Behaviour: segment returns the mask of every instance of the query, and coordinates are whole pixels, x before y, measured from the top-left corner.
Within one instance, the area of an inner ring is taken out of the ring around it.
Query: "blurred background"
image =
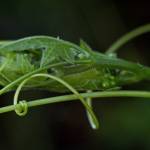
[[[24,117],[19,117],[13,112],[0,115],[0,149],[7,150],[9,149],[14,150],[35,150],[79,150],[83,149],[90,150],[99,150],[97,149],[108,150],[112,149],[119,150],[134,150],[139,149],[146,150],[150,149],[150,99],[134,98],[106,98],[104,99],[94,101],[94,109],[100,121],[100,129],[95,131],[90,128],[82,104],[78,101],[65,103],[53,104],[30,109],[28,115]],[[0,40],[7,40],[16,39],[28,36],[37,35],[47,35],[56,37],[58,36],[62,39],[78,43],[80,38],[84,39],[94,49],[103,53],[114,41],[127,32],[141,25],[150,23],[150,1],[146,0],[138,1],[125,0],[127,1],[111,0],[29,0],[4,0],[6,1],[0,0]],[[121,48],[118,54],[119,57],[141,63],[148,66],[150,63],[149,59],[150,51],[150,34],[144,34]],[[51,93],[47,91],[38,91],[35,90],[23,92],[20,98],[28,100],[53,96],[59,95],[56,93]],[[125,89],[146,90],[150,90],[149,82],[143,81],[143,82],[130,86],[122,87]],[[3,106],[12,104],[13,92],[0,96],[1,101],[0,105]]]

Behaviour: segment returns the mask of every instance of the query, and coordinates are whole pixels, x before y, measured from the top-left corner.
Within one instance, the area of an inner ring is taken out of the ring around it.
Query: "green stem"
[[[137,97],[146,98],[150,98],[150,92],[148,91],[127,91],[123,90],[125,91],[111,91],[97,92],[85,93],[81,93],[81,95],[83,98],[87,98],[89,97],[93,98],[110,97]],[[28,107],[32,107],[44,105],[49,104],[61,102],[64,102],[76,100],[79,98],[75,95],[73,94],[71,95],[66,95],[54,97],[41,99],[35,100],[28,102],[27,103]],[[16,107],[21,107],[20,104],[16,104],[18,105],[12,105],[0,108],[0,113],[4,113],[12,111],[14,111]]]
[[[55,76],[49,74],[45,74],[39,73],[41,74],[36,74],[29,77],[22,82],[20,84],[16,90],[14,97],[14,105],[16,106],[18,100],[19,94],[22,88],[27,82],[33,78],[40,77],[44,77],[49,78],[55,80],[63,85],[67,88],[79,98],[77,99],[81,99],[80,100],[90,115],[95,125],[95,129],[98,129],[99,127],[99,123],[96,116],[95,115],[92,109],[84,99],[79,92],[75,89],[69,84],[63,80]],[[19,111],[18,109],[15,110],[17,114],[22,116],[22,112],[24,116],[24,111],[23,113],[21,109],[21,112],[19,107]]]
[[[146,25],[139,27],[124,35],[111,45],[108,49],[107,51],[106,49],[106,54],[113,53],[116,51],[125,44],[131,40],[145,33],[150,32],[150,24],[146,24]]]
[[[86,110],[88,120],[92,128],[93,129],[97,129],[97,127],[92,117],[88,111]],[[90,97],[89,97],[85,98],[85,99],[87,103],[91,108],[92,109],[93,109],[92,104],[92,98]],[[86,92],[90,92],[89,93],[93,91],[89,90]]]

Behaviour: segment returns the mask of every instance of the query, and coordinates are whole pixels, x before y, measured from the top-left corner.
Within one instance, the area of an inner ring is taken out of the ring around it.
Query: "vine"
[[[33,107],[48,104],[71,101],[79,99],[85,107],[88,119],[90,124],[93,129],[98,129],[99,125],[99,123],[93,111],[92,106],[92,102],[93,98],[112,97],[135,97],[150,98],[150,92],[148,91],[133,91],[125,90],[105,91],[101,91],[93,92],[91,89],[84,93],[80,93],[72,86],[64,80],[56,76],[44,73],[41,73],[41,72],[50,68],[66,65],[66,62],[60,62],[62,63],[57,63],[44,66],[26,74],[5,86],[0,91],[0,95],[4,93],[9,91],[12,87],[18,86],[14,95],[14,101],[13,105],[7,106],[0,108],[0,113],[4,113],[12,111],[14,111],[20,116],[24,116],[27,114],[29,107]],[[42,77],[49,78],[58,82],[70,90],[73,94],[54,97],[49,98],[39,99],[31,101],[28,102],[24,100],[18,101],[19,94],[23,86],[30,80],[38,77]],[[150,24],[147,24],[132,31],[126,34],[110,46],[106,52],[106,54],[114,56],[113,54],[122,46],[129,41],[134,38],[145,33],[150,32]],[[89,51],[89,53],[92,53],[90,48],[82,41],[82,47],[83,47]],[[85,64],[89,64],[91,62],[87,60],[83,60],[81,61],[77,61],[77,63]],[[5,62],[1,67],[0,72],[6,66]],[[10,42],[8,41],[6,42],[1,42],[0,44],[6,44]],[[6,80],[8,79],[2,74],[0,75]],[[128,64],[124,67],[129,67]],[[111,63],[109,61],[108,67]],[[1,81],[4,85],[3,81]],[[69,44],[71,43],[66,43]]]

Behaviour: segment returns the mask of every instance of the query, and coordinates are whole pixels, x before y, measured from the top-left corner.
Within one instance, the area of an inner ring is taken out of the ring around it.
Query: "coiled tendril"
[[[57,81],[62,84],[66,87],[79,98],[82,103],[85,107],[87,111],[90,115],[95,125],[94,129],[95,128],[97,129],[99,127],[99,123],[92,109],[81,95],[79,92],[66,82],[63,80],[55,76],[49,74],[39,73],[40,74],[35,74],[27,78],[23,81],[20,84],[16,90],[14,97],[15,112],[20,116],[22,116],[26,115],[28,110],[28,106],[26,101],[20,101],[19,104],[20,104],[18,107],[17,103],[18,105],[18,100],[19,94],[23,86],[31,79],[37,77],[45,77],[50,78]]]

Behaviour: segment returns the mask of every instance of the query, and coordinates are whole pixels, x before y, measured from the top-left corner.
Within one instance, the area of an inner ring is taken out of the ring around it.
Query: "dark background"
[[[30,109],[28,115],[22,118],[18,117],[14,112],[0,115],[0,149],[7,150],[9,149],[14,150],[35,150],[60,150],[78,150],[82,149],[91,150],[103,149],[128,150],[132,149],[133,150],[139,149],[146,150],[150,150],[150,103],[149,99],[128,98],[106,98],[99,101],[94,101],[94,109],[101,123],[99,130],[93,131],[88,124],[84,109],[80,102],[73,102],[54,104]],[[33,35],[40,35],[59,36],[63,39],[77,43],[81,37],[90,44],[93,49],[103,52],[118,38],[125,33],[139,26],[150,22],[150,2],[145,0],[140,1],[128,0],[124,1],[114,0],[29,0],[9,0],[0,1],[0,40],[11,40]],[[150,34],[144,34],[119,50],[119,57],[149,65]],[[50,93],[46,91],[38,91],[35,90],[22,93],[22,99],[27,99],[29,100],[37,98],[54,96],[58,93]],[[144,81],[135,85],[124,87],[124,89],[150,90],[149,82]],[[1,106],[12,104],[13,92],[0,96],[1,102]]]

